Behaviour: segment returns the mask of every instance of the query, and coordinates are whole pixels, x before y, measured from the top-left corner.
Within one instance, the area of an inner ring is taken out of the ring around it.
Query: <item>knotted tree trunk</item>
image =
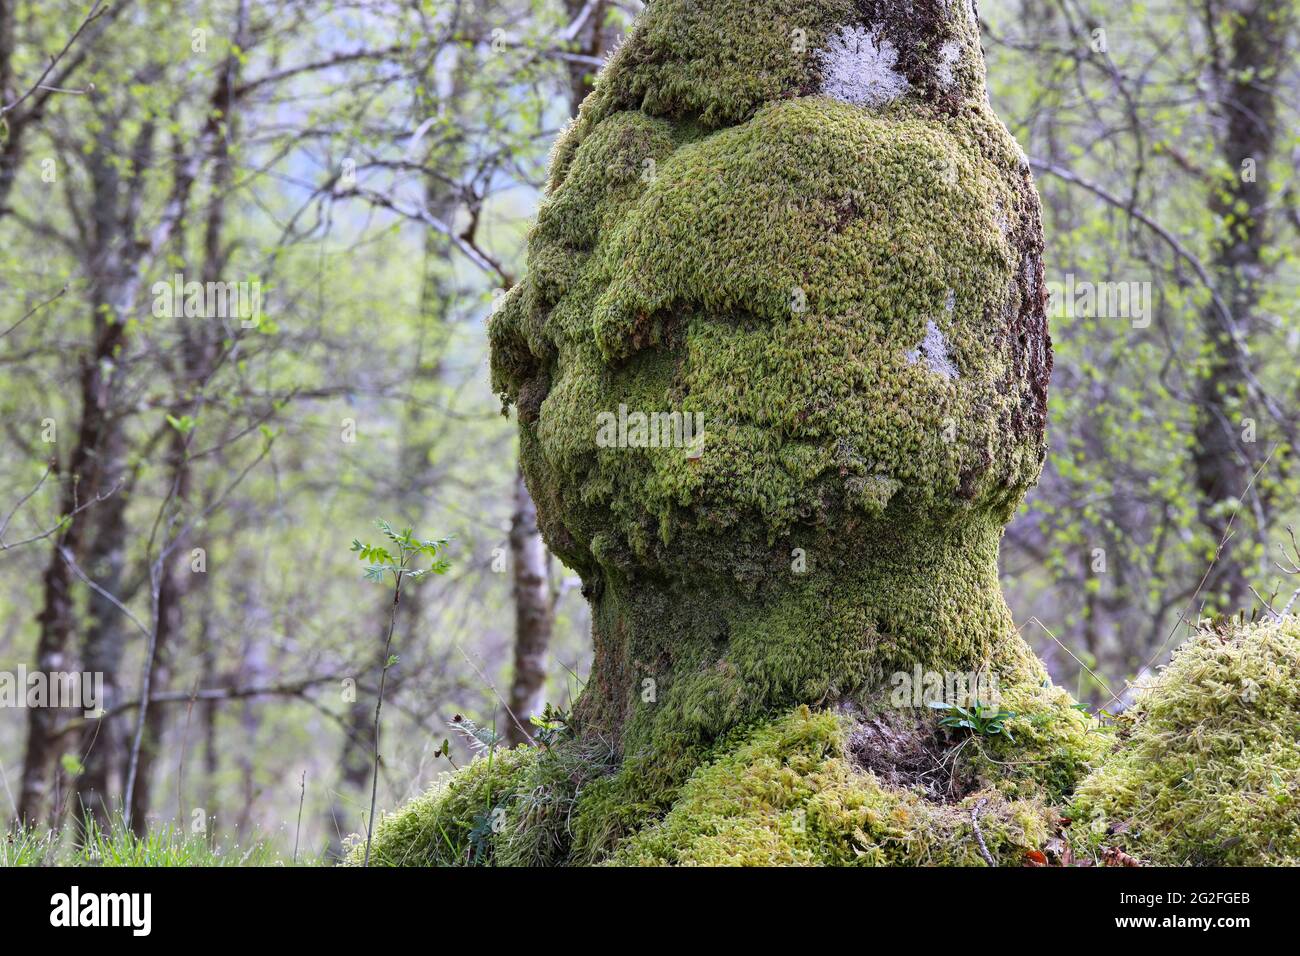
[[[521,461],[547,546],[582,578],[593,613],[594,666],[566,729],[550,727],[545,742],[481,758],[379,826],[371,862],[979,864],[1038,862],[1080,780],[1099,763],[1111,740],[1052,683],[1017,632],[998,586],[997,555],[1000,533],[1042,467],[1051,346],[1046,325],[1039,204],[1023,154],[988,106],[976,18],[968,0],[652,0],[556,149],[547,197],[530,241],[528,274],[492,319],[493,383],[520,420]],[[1260,641],[1202,638],[1183,673],[1197,675],[1150,697],[1146,746],[1114,776],[1094,779],[1089,835],[1141,829],[1128,816],[1133,794],[1187,772],[1184,753],[1152,761],[1169,739],[1222,737],[1241,767],[1289,767],[1296,752],[1263,732],[1286,701],[1205,721],[1206,701],[1246,673],[1281,674],[1294,634],[1276,627]],[[1211,828],[1269,805],[1256,768],[1202,786],[1194,815],[1225,804]],[[1287,857],[1293,819],[1271,825],[1238,859]],[[1180,824],[1183,832],[1148,844],[1181,863],[1201,826]],[[936,696],[948,723],[924,704]]]
[[[494,385],[520,420],[521,461],[547,546],[582,578],[593,613],[594,662],[563,739],[480,762],[379,830],[378,860],[411,860],[411,834],[444,834],[422,862],[582,863],[612,858],[636,862],[983,862],[1022,854],[1046,837],[1046,799],[1068,790],[1099,747],[1019,636],[998,587],[999,535],[1042,466],[1051,349],[1046,325],[1039,204],[1024,156],[988,106],[975,12],[966,0],[895,3],[840,0],[654,0],[613,57],[555,151],[548,192],[530,241],[527,278],[508,295],[490,328]],[[916,691],[955,676],[982,676],[1017,717],[1015,754],[946,739]],[[487,805],[505,813],[489,837],[478,823]],[[969,840],[972,813],[983,813],[986,840]]]
[[[555,154],[549,193],[531,240],[528,278],[513,291],[492,325],[494,384],[519,413],[524,468],[549,548],[580,573],[593,606],[595,662],[575,715],[576,727],[611,737],[626,751],[667,743],[694,744],[777,707],[823,703],[878,686],[897,671],[998,669],[1011,682],[1038,673],[1005,608],[995,571],[999,535],[1042,464],[1050,343],[1046,325],[1039,204],[1024,157],[987,104],[975,13],[967,0],[903,3],[821,1],[700,4],[659,0],[614,57]]]

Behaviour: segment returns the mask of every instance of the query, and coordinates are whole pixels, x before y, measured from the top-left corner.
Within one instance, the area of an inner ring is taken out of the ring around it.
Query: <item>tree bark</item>
[[[515,504],[509,540],[515,610],[515,629],[513,678],[509,694],[504,735],[511,746],[531,742],[529,718],[541,713],[547,675],[547,662],[554,620],[548,553],[538,528],[536,508],[527,490],[522,471],[517,471],[515,483]]]
[[[172,659],[183,636],[186,599],[194,587],[207,575],[192,568],[189,506],[194,476],[189,459],[190,433],[172,429],[168,452],[169,489],[161,535],[155,648],[150,666],[149,687],[160,690],[169,683]],[[234,92],[240,77],[240,51],[247,45],[248,3],[244,0],[238,6],[234,25],[232,53],[225,60],[209,105],[210,117],[218,117],[221,128],[211,137],[213,161],[208,212],[204,227],[202,279],[205,283],[220,282],[227,258],[222,246],[227,196],[233,177],[231,146],[237,136]],[[219,332],[214,324],[219,317],[212,316],[196,325],[180,320],[182,356],[175,417],[198,417],[203,406],[202,393],[207,388],[218,358]],[[149,708],[145,714],[130,815],[132,830],[143,836],[152,799],[153,765],[157,757],[165,727],[166,713],[163,708]]]
[[[109,717],[89,720],[81,738],[82,770],[75,782],[78,813],[103,831],[112,826],[113,794],[120,794],[125,751],[121,720]],[[92,591],[89,598],[89,617],[83,638],[82,663],[87,672],[102,676],[103,698],[99,705],[107,713],[121,700],[121,665],[127,637],[125,627],[129,626],[119,609],[98,591]],[[93,542],[88,549],[85,569],[103,590],[125,602],[130,596],[124,593],[127,531],[125,517],[126,495],[113,495],[88,516],[95,526]],[[111,456],[115,469],[121,465],[123,435],[114,433]]]
[[[1269,226],[1270,166],[1278,142],[1276,82],[1293,39],[1294,5],[1280,0],[1226,3],[1236,16],[1224,45],[1210,51],[1216,113],[1222,123],[1218,150],[1229,172],[1226,180],[1211,195],[1210,206],[1219,223],[1212,260],[1218,292],[1232,314],[1235,336],[1215,303],[1208,304],[1201,319],[1208,354],[1197,389],[1196,445],[1193,460],[1200,523],[1219,550],[1205,586],[1205,595],[1229,613],[1250,604],[1252,519],[1265,517],[1269,502],[1252,484],[1258,445],[1243,441],[1244,418],[1254,418],[1258,428],[1269,412],[1251,401],[1250,383],[1254,365],[1247,352],[1252,329],[1257,325],[1260,283],[1269,267],[1263,262]],[[1253,175],[1242,169],[1245,161],[1254,162]],[[1241,499],[1237,508],[1228,507],[1228,499]]]
[[[118,424],[113,403],[118,375],[114,360],[126,341],[129,306],[133,304],[132,288],[121,279],[137,262],[120,257],[120,223],[116,215],[118,180],[110,155],[113,146],[100,137],[89,160],[96,199],[94,238],[97,249],[88,251],[93,285],[91,292],[91,348],[81,358],[79,397],[82,415],[64,477],[61,514],[72,515],[86,500],[111,491],[112,483],[110,450]],[[46,673],[72,670],[67,652],[69,640],[76,627],[71,561],[81,562],[93,516],[84,513],[73,516],[55,539],[43,577],[42,608],[37,618],[40,628],[36,652],[36,668]],[[19,821],[31,825],[47,820],[53,808],[48,804],[56,748],[55,729],[70,714],[55,707],[28,709],[28,731],[18,809]]]

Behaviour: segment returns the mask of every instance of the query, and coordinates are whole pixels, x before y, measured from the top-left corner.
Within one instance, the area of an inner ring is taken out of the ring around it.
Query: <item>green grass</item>
[[[110,829],[94,827],[87,831],[69,827],[57,831],[46,829],[14,829],[0,836],[0,866],[214,867],[223,866],[285,866],[290,864],[271,844],[259,839],[245,846],[210,844],[204,836],[187,833],[170,825],[137,836],[116,821]]]

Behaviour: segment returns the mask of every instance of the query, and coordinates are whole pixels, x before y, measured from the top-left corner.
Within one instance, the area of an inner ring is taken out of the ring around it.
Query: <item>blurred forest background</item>
[[[263,841],[285,857],[328,858],[368,816],[374,711],[392,592],[364,580],[350,542],[374,539],[376,517],[450,541],[447,572],[403,593],[387,685],[378,807],[391,809],[470,754],[457,714],[517,740],[546,703],[567,709],[588,669],[588,618],[578,582],[545,553],[516,467],[514,429],[487,385],[485,323],[495,300],[522,271],[527,229],[542,197],[548,151],[641,4],[608,0],[0,0],[0,669],[102,672],[106,716],[88,720],[78,708],[0,708],[0,817],[66,824],[129,814],[136,830],[173,825],[221,846]],[[1059,681],[1098,707],[1122,708],[1126,680],[1164,661],[1190,621],[1207,614],[1281,610],[1298,588],[1289,527],[1297,520],[1296,409],[1300,407],[1300,264],[1298,6],[1295,0],[1179,0],[1121,5],[1083,0],[988,0],[980,4],[993,104],[1031,159],[1045,206],[1048,280],[1064,289],[1118,282],[1151,295],[1142,315],[1056,299],[1049,463],[1003,543],[1003,582],[1012,611]],[[187,315],[168,290],[180,282],[244,284],[249,300]]]

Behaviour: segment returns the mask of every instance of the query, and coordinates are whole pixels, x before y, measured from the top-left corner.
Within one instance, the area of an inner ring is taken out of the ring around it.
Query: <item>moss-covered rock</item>
[[[1290,618],[1243,627],[1206,627],[1176,651],[1170,664],[1140,688],[1135,704],[1124,713],[1114,754],[1078,788],[1069,832],[1078,854],[1097,853],[1102,846],[1118,846],[1137,859],[1167,865],[1300,865],[1300,621]]]

